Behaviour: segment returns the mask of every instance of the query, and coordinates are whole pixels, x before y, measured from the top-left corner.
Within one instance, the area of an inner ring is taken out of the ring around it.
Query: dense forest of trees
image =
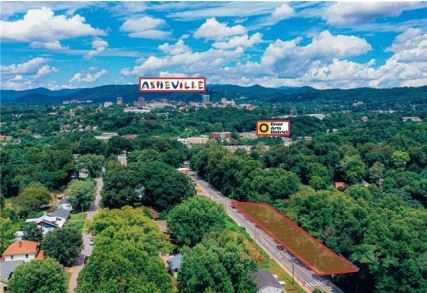
[[[347,290],[358,290],[362,292],[424,292],[427,288],[425,260],[427,248],[427,214],[425,209],[427,196],[427,146],[427,128],[425,123],[399,123],[390,119],[381,118],[367,123],[354,121],[335,132],[314,131],[312,141],[302,141],[287,147],[278,145],[262,152],[257,150],[247,154],[243,152],[230,153],[216,143],[211,143],[191,149],[191,166],[225,195],[238,200],[261,201],[270,203],[293,219],[314,236],[322,241],[336,252],[341,254],[361,268],[357,276],[340,276],[336,281]],[[333,181],[344,181],[350,185],[344,193],[333,188]],[[319,125],[332,122],[322,121]]]
[[[94,178],[102,176],[105,184],[102,193],[103,209],[90,225],[90,230],[96,237],[94,253],[79,277],[79,292],[131,291],[143,288],[148,292],[170,292],[178,288],[183,292],[205,291],[251,292],[255,289],[250,277],[263,261],[257,250],[242,234],[232,230],[222,208],[207,199],[196,197],[194,187],[188,179],[176,169],[188,160],[196,171],[225,195],[237,200],[267,202],[291,218],[311,234],[336,252],[343,255],[361,269],[357,275],[335,277],[336,283],[348,292],[427,292],[427,212],[427,122],[402,122],[402,116],[415,115],[425,118],[427,113],[419,102],[402,112],[384,113],[369,111],[370,106],[357,106],[352,113],[338,111],[328,114],[322,120],[302,114],[313,108],[316,102],[307,96],[303,108],[281,102],[273,108],[267,105],[254,111],[233,108],[219,109],[163,109],[144,114],[123,113],[119,107],[104,109],[89,104],[83,107],[7,106],[1,108],[1,134],[13,137],[0,145],[1,176],[0,219],[0,251],[8,246],[16,231],[23,230],[25,239],[41,240],[40,232],[25,222],[26,217],[39,216],[52,201],[52,193],[65,192],[81,212],[87,210],[94,197]],[[61,264],[69,265],[81,247],[79,233],[72,229],[64,228],[42,240],[50,259],[23,267],[11,281],[11,291],[19,293],[18,286],[31,291],[37,284],[27,283],[22,276],[29,272],[42,276],[41,271],[53,271],[50,290],[63,293],[65,283]],[[256,119],[284,116],[291,111],[295,115],[291,117],[293,145],[285,146],[280,138],[247,139],[239,137],[238,132],[253,131]],[[232,131],[232,139],[224,143],[230,145],[252,145],[251,152],[227,151],[222,144],[214,141],[188,149],[175,138],[224,131]],[[185,257],[177,285],[167,273],[158,255],[172,250],[181,252]],[[159,231],[157,224],[143,214],[141,205],[155,208],[169,223],[175,246]],[[120,134],[106,141],[95,139],[96,135],[109,131]],[[117,155],[126,151],[128,166],[118,164]],[[333,188],[336,181],[348,183],[349,187],[343,191]],[[333,101],[335,93],[325,91],[322,99]],[[215,272],[217,279],[209,279],[199,271]],[[87,170],[90,178],[83,180],[79,177],[79,170]],[[58,243],[68,243],[65,251],[58,249]],[[124,134],[136,134],[134,139],[125,139]],[[361,89],[357,94],[361,96],[366,93]]]

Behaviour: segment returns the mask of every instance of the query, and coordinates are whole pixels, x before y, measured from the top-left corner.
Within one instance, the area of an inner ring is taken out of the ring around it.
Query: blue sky
[[[1,89],[25,89],[37,87],[45,87],[53,89],[97,86],[105,84],[117,84],[136,83],[139,76],[206,76],[208,83],[227,83],[243,85],[260,84],[266,86],[312,86],[318,88],[332,88],[418,86],[427,84],[427,4],[418,2],[378,2],[374,3],[310,2],[252,2],[25,2],[2,2],[0,31],[1,45]]]

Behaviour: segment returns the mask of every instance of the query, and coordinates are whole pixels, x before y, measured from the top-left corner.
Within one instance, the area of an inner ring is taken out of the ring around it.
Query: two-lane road
[[[294,256],[285,250],[277,250],[277,244],[274,239],[264,232],[237,210],[231,207],[231,200],[223,195],[212,187],[209,183],[200,178],[195,172],[191,172],[190,176],[195,183],[200,187],[204,194],[225,207],[227,213],[239,226],[244,227],[246,231],[260,247],[264,249],[287,273],[294,276],[296,281],[302,288],[308,292],[310,292],[317,288],[325,292],[343,292],[326,277],[318,276],[312,271],[299,262]]]
[[[84,231],[82,236],[83,240],[83,246],[78,260],[76,263],[76,265],[70,268],[71,276],[70,274],[69,284],[67,292],[70,293],[75,293],[77,286],[77,279],[80,272],[83,268],[85,264],[84,263],[84,258],[91,255],[93,250],[93,246],[91,244],[91,235],[88,231]],[[103,181],[102,177],[96,179],[96,194],[94,202],[91,207],[87,214],[86,219],[92,220],[94,216],[98,211],[100,206],[101,196],[101,191],[103,187]]]

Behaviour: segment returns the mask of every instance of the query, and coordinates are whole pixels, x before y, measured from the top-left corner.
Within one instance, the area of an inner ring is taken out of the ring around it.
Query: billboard
[[[139,90],[142,92],[183,92],[202,93],[206,93],[206,79],[203,77],[190,77],[186,78],[176,77],[139,77]]]
[[[281,137],[289,137],[290,135],[290,121],[288,120],[257,120],[256,123],[256,135],[259,136],[267,136],[272,137],[276,136]]]

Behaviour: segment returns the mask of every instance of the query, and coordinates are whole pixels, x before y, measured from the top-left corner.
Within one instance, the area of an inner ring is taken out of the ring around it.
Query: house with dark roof
[[[57,210],[49,215],[44,215],[38,218],[34,218],[28,219],[27,218],[26,223],[33,223],[42,228],[43,232],[44,235],[53,230],[57,228],[62,228],[70,216],[70,210],[62,209],[57,209]]]
[[[66,222],[70,216],[70,210],[64,209],[58,209],[49,215],[52,217],[54,217],[61,220],[62,221]]]
[[[283,286],[282,286],[274,275],[268,271],[264,270],[258,270],[257,275],[257,293],[283,293],[285,292]]]
[[[17,261],[1,262],[0,263],[0,293],[8,292],[7,291],[8,282],[14,270],[20,265],[25,262],[22,260],[15,260]]]

